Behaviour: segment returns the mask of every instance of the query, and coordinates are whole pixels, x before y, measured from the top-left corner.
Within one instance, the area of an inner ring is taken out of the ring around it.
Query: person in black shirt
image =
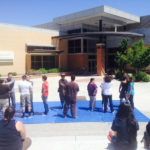
[[[148,122],[148,124],[146,126],[146,131],[144,132],[144,136],[141,142],[144,142],[144,147],[145,149],[149,149],[150,147],[150,122]]]
[[[127,96],[128,86],[128,82],[129,78],[127,73],[124,73],[123,78],[123,79],[120,84],[119,89],[120,97],[119,95],[120,99],[120,105],[123,101],[124,98],[127,102],[126,94]]]
[[[31,139],[26,137],[25,128],[22,122],[14,120],[13,118],[15,114],[15,108],[13,106],[9,106],[5,111],[4,116],[2,120],[0,120],[0,150],[27,150],[28,148],[31,144]]]
[[[114,120],[111,128],[113,132],[113,135],[111,139],[113,147],[116,149],[114,150],[136,150],[137,146],[137,139],[136,141],[137,134],[137,130],[139,130],[139,126],[137,121],[136,121],[134,116],[133,111],[129,103],[121,103],[119,107],[118,111]]]

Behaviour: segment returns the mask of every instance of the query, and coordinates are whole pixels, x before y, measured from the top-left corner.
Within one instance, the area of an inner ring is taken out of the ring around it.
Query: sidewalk
[[[107,140],[107,136],[60,136],[58,137],[55,136],[51,137],[46,137],[32,138],[33,145],[28,149],[31,150],[106,150],[108,147],[109,141]],[[137,150],[144,150],[143,143],[140,142],[142,138],[142,136],[139,136],[138,139],[138,146]],[[111,150],[110,148],[109,150]]]

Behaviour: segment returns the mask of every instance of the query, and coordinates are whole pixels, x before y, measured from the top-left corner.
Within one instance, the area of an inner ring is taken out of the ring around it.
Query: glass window
[[[83,42],[83,49],[84,53],[96,53],[96,45],[98,42],[98,40],[92,39],[84,39]]]
[[[56,67],[55,62],[55,56],[31,56],[31,69],[38,69],[43,68],[47,69],[54,68]]]
[[[69,40],[68,43],[68,53],[81,53],[81,39],[78,39],[74,40]]]

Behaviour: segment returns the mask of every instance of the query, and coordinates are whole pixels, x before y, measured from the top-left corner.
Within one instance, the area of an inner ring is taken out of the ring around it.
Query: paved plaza
[[[33,143],[29,150],[102,150],[107,148],[109,142],[107,139],[107,135],[112,123],[106,123],[100,122],[94,123],[60,123],[54,124],[56,123],[46,124],[29,124],[25,125],[27,133],[27,136],[31,137]],[[150,111],[149,107],[150,103],[150,83],[135,83],[135,98],[134,96],[135,107],[141,112],[149,118],[150,118]],[[49,96],[48,101],[59,101],[59,96],[57,91],[58,87],[58,81],[61,77],[48,77],[49,87]],[[79,99],[89,100],[87,89],[87,85],[91,76],[87,77],[77,77],[76,80],[79,85],[80,89],[78,95]],[[41,102],[41,89],[42,81],[40,77],[35,79],[31,79],[34,84],[33,88],[34,98],[34,102]],[[142,140],[143,133],[145,129],[146,123],[139,123],[140,127],[138,134],[138,149],[141,150],[143,149],[143,144],[140,143],[141,138]],[[119,86],[120,82],[113,79],[113,100],[119,100]],[[97,100],[101,100],[101,92],[100,85],[102,81],[103,77],[92,76],[96,78],[96,83],[99,88],[98,89]],[[20,96],[18,90],[18,81],[16,81],[15,88],[17,101],[19,102]],[[70,81],[70,77],[66,77],[67,80]]]

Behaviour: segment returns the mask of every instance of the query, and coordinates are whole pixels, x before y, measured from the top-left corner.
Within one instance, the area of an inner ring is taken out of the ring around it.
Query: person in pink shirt
[[[45,111],[44,114],[47,115],[49,111],[47,99],[48,97],[48,86],[47,77],[48,76],[44,75],[42,77],[43,82],[42,87],[42,98],[44,106]]]

